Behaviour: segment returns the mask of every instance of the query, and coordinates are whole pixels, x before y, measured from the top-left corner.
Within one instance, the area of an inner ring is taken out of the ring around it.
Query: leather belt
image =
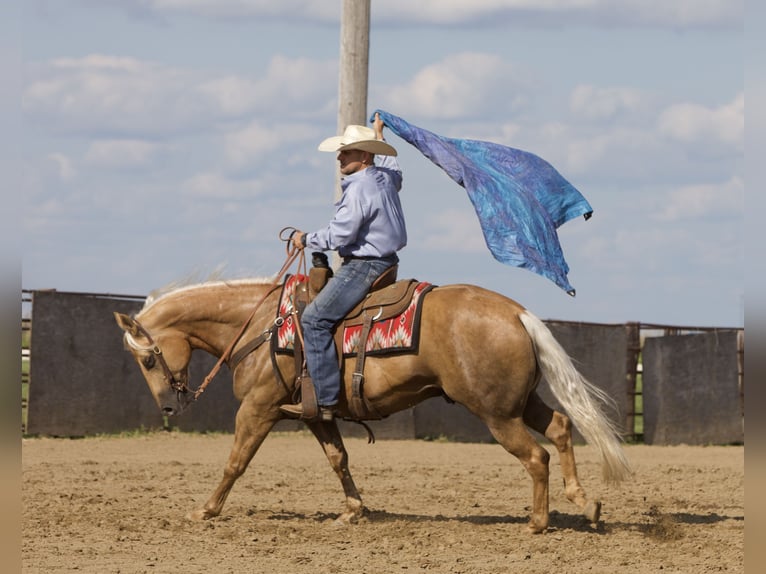
[[[387,256],[359,256],[351,255],[343,257],[343,264],[347,263],[352,260],[373,261],[379,260],[386,261],[390,261],[393,263],[397,263],[399,260],[397,254],[392,254]]]

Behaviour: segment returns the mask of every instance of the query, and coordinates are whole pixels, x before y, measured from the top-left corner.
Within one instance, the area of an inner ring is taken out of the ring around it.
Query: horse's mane
[[[159,301],[173,294],[195,290],[199,290],[219,288],[225,286],[230,287],[246,285],[260,285],[273,283],[275,277],[260,277],[256,278],[222,279],[211,279],[200,282],[191,278],[185,280],[175,281],[167,285],[151,291],[147,297],[140,312],[144,312]]]

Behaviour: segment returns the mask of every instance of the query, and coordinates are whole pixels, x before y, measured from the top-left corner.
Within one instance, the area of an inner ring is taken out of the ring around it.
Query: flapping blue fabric
[[[447,138],[410,124],[401,118],[382,110],[376,110],[387,127],[395,134],[412,145],[442,169],[457,183],[465,188],[478,216],[487,246],[494,257],[502,263],[528,269],[549,279],[574,297],[575,291],[567,279],[569,268],[564,258],[556,230],[560,225],[579,215],[589,218],[593,210],[582,194],[542,158],[531,153],[490,142],[466,139]]]

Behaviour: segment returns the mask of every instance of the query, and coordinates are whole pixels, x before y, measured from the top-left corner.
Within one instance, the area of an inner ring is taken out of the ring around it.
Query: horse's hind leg
[[[339,516],[336,521],[340,523],[351,523],[363,515],[363,504],[348,467],[348,455],[343,442],[342,437],[335,421],[311,423],[307,424],[321,445],[333,469],[340,480],[346,497],[346,511]]]
[[[544,403],[537,393],[533,392],[529,395],[524,414],[524,422],[531,428],[547,437],[558,450],[566,495],[568,499],[577,505],[589,521],[596,523],[600,519],[601,502],[588,499],[578,479],[572,442],[572,425],[568,416],[554,410]]]
[[[548,490],[549,470],[549,454],[544,448],[540,446],[524,425],[520,416],[508,419],[495,419],[487,422],[489,429],[498,442],[509,452],[518,458],[533,480],[533,505],[528,528],[534,533],[541,533],[547,529],[549,517],[549,494]]]

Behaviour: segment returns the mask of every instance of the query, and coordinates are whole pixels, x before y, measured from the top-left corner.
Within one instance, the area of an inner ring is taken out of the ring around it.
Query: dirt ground
[[[161,433],[140,436],[78,439],[22,439],[22,572],[155,573],[377,573],[430,571],[448,573],[691,573],[744,571],[744,447],[625,447],[636,474],[635,480],[616,486],[603,485],[594,451],[585,445],[576,449],[580,478],[587,491],[603,500],[602,522],[593,528],[564,497],[558,460],[551,446],[551,529],[541,536],[526,533],[532,483],[518,461],[497,445],[412,441],[381,441],[369,446],[364,439],[346,439],[351,469],[368,511],[355,525],[337,526],[334,521],[343,508],[342,489],[313,436],[306,433],[276,433],[267,438],[248,470],[235,486],[221,516],[206,522],[188,522],[184,514],[202,505],[217,484],[232,441],[232,436]]]

